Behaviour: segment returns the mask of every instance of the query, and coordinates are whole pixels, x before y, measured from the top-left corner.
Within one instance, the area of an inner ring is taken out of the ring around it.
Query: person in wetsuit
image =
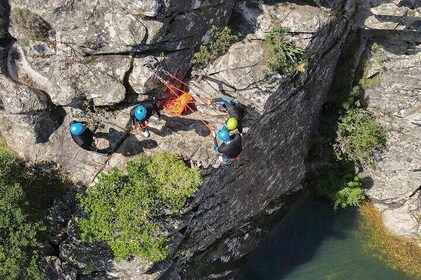
[[[150,133],[148,127],[148,123],[150,118],[158,120],[161,116],[159,112],[159,108],[157,106],[155,101],[148,100],[141,102],[131,110],[130,115],[132,126],[132,128],[140,130],[145,137],[149,137]]]
[[[225,126],[229,131],[234,131],[236,128],[241,135],[243,131],[242,128],[242,123],[244,118],[245,112],[245,111],[242,106],[238,101],[233,99],[231,100],[225,97],[215,99],[215,103],[216,107],[219,111],[226,112],[228,113],[229,119],[226,121]]]
[[[72,121],[70,124],[70,133],[75,143],[82,148],[89,151],[97,151],[94,134],[94,132],[87,127],[85,122]]]
[[[242,152],[242,139],[240,133],[235,133],[230,135],[227,129],[222,129],[218,131],[216,135],[219,140],[223,142],[221,145],[219,145],[214,133],[214,146],[215,144],[214,151],[221,156],[217,158],[223,163],[227,163],[230,161],[238,159]]]

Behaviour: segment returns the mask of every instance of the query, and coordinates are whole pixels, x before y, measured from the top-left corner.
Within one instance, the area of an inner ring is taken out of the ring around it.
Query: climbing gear
[[[77,123],[73,123],[70,127],[70,132],[71,134],[76,136],[80,135],[84,132],[86,128],[85,125],[79,122],[75,122]]]
[[[215,102],[214,105],[214,109],[216,109],[218,111],[223,112],[227,112],[227,110],[226,106],[224,102]]]
[[[189,105],[193,102],[193,97],[189,94],[185,92],[184,91],[181,95],[168,99],[166,103],[164,105],[164,109],[172,114],[176,116],[179,116],[185,114],[186,110],[187,110]]]
[[[136,119],[139,121],[141,121],[145,119],[147,115],[147,111],[145,107],[141,105],[140,105],[136,107],[135,110],[134,114]]]
[[[142,129],[146,129],[147,128],[149,123],[147,122],[149,121],[144,121],[144,122],[137,124],[136,128],[142,130]]]
[[[224,142],[228,141],[230,138],[229,132],[225,129],[222,129],[218,131],[217,134],[218,139]]]
[[[219,153],[219,147],[218,146],[214,146],[214,151],[215,153]]]
[[[227,160],[231,161],[229,162],[237,160],[241,157],[242,153],[242,151],[239,155],[234,158],[230,158]]]
[[[215,129],[209,125],[204,119],[198,111],[192,109],[192,108],[189,104],[193,103],[194,99],[189,93],[172,85],[166,80],[165,80],[156,73],[159,70],[153,69],[155,77],[165,85],[170,92],[174,97],[169,99],[164,105],[164,109],[165,109],[171,113],[177,115],[181,115],[188,110],[193,113],[195,113],[200,116],[199,121],[211,131]],[[179,82],[189,88],[189,86],[185,83],[168,72],[164,69],[160,69],[164,74]]]
[[[236,118],[230,118],[226,121],[225,125],[229,132],[230,131],[235,130],[237,128],[238,124],[238,122]]]

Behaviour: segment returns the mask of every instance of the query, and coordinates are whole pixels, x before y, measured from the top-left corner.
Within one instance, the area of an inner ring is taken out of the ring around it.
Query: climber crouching
[[[242,151],[242,139],[240,133],[235,133],[230,135],[227,129],[220,129],[217,133],[213,132],[214,142],[215,148],[214,146],[214,151],[219,155],[218,159],[223,163],[227,164],[231,161],[238,159],[241,155]],[[218,143],[217,138],[223,142],[220,146]]]
[[[132,125],[132,129],[140,130],[145,137],[149,137],[150,133],[148,127],[150,117],[151,119],[159,120],[161,116],[159,112],[159,109],[155,101],[151,101],[147,100],[149,101],[144,101],[140,103],[135,107],[131,110],[130,115]]]
[[[241,135],[242,135],[243,131],[242,129],[242,125],[245,114],[245,110],[244,110],[242,105],[236,100],[235,99],[231,99],[231,100],[224,96],[225,97],[218,98],[214,100],[214,103],[217,110],[223,112],[227,112],[229,117],[225,124],[225,128],[229,130],[230,131],[234,131],[236,128]]]
[[[87,127],[87,123],[85,122],[74,121],[70,122],[70,133],[75,143],[83,149],[88,151],[92,151],[104,154],[108,154],[109,153],[103,150],[99,150],[97,147],[97,139],[94,134],[94,132]]]

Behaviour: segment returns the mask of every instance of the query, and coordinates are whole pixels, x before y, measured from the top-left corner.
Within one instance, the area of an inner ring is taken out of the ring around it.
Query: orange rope
[[[188,104],[185,104],[185,107],[189,109],[192,113],[196,113],[202,118],[198,120],[203,123],[210,131],[213,131],[213,128],[207,124],[203,117],[198,112],[193,110]],[[175,98],[179,98],[179,95],[173,90],[175,89],[181,92],[183,92],[182,90],[177,88],[177,87],[170,85],[167,81],[163,81],[164,84],[170,91],[175,97]]]
[[[163,73],[168,76],[174,79],[184,85],[190,90],[191,86],[180,79],[168,72],[169,71],[163,70]],[[208,104],[211,99],[209,98],[202,98],[198,95],[196,93],[197,98],[203,102],[204,104]],[[201,89],[203,92],[205,91]],[[198,88],[197,85],[196,87]]]
[[[191,103],[193,101],[193,97],[189,94],[185,92],[183,94],[176,98],[172,98],[168,99],[164,106],[164,109],[170,112],[171,114],[179,116],[182,115],[186,108],[187,104]]]

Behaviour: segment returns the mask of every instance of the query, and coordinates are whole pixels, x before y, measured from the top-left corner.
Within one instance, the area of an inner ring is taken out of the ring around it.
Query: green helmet
[[[236,118],[229,118],[226,122],[226,128],[230,131],[235,130],[237,128],[238,124],[238,122]]]

